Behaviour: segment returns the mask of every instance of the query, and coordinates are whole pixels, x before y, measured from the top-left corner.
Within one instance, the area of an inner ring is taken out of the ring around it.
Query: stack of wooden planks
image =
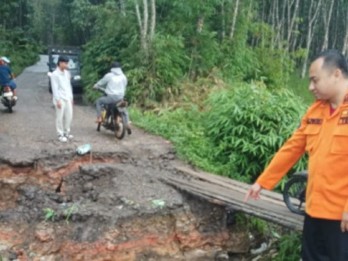
[[[291,213],[284,204],[282,194],[264,190],[261,195],[261,199],[256,201],[254,200],[250,200],[245,204],[244,199],[245,195],[250,186],[250,185],[230,179],[226,177],[215,175],[200,171],[196,171],[185,166],[176,165],[175,168],[177,172],[177,176],[166,177],[164,181],[178,189],[197,196],[216,204],[222,205],[235,210],[249,214],[294,230],[302,230],[303,222],[303,216]]]

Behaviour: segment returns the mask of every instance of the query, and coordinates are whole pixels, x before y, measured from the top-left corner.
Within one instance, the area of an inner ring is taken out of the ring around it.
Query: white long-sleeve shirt
[[[59,67],[57,67],[55,71],[51,74],[50,78],[52,90],[53,97],[53,101],[54,103],[60,100],[72,101],[73,97],[72,88],[70,78],[71,80],[70,72],[67,70],[61,71]]]
[[[107,95],[111,95],[124,96],[125,94],[127,83],[127,79],[123,72],[120,68],[112,68],[110,72],[105,75],[102,79],[97,82],[97,85],[102,87],[106,86],[105,92]]]

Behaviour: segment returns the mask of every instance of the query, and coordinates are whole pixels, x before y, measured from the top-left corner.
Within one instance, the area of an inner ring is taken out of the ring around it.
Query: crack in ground
[[[216,255],[222,251],[246,252],[249,245],[249,236],[245,233],[237,230],[232,226],[226,226],[226,212],[224,208],[183,194],[172,187],[162,183],[160,179],[173,173],[167,166],[172,158],[161,157],[148,160],[135,160],[124,154],[105,154],[77,156],[73,154],[64,154],[37,159],[30,167],[20,167],[5,165],[0,165],[0,230],[0,254],[8,258],[15,253],[24,260],[161,260],[157,258],[176,260],[216,260]]]

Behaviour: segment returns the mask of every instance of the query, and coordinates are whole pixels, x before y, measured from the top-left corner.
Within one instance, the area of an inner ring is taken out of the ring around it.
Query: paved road
[[[63,144],[58,142],[55,129],[55,112],[52,106],[52,98],[48,91],[47,62],[47,56],[42,56],[38,63],[25,69],[23,73],[17,78],[18,92],[19,99],[12,114],[8,113],[4,106],[0,105],[0,163],[5,162],[18,165],[29,164],[37,158],[52,154],[69,153],[78,146],[87,143],[92,144],[94,152],[124,152],[136,155],[144,155],[154,153],[160,155],[170,148],[170,144],[162,139],[149,135],[138,129],[134,129],[133,134],[120,141],[115,139],[112,132],[103,130],[99,133],[96,131],[95,118],[95,108],[92,106],[75,105],[72,133],[75,137],[73,141],[67,144]]]

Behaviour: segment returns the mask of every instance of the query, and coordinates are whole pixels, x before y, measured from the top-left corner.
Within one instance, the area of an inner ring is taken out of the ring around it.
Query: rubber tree
[[[324,50],[328,48],[329,44],[329,36],[330,26],[333,9],[335,2],[335,0],[327,0],[329,1],[325,1],[322,6],[323,19],[324,25],[324,37],[323,44],[321,49]]]
[[[310,0],[310,3],[308,13],[307,32],[306,41],[305,43],[306,47],[305,47],[307,51],[303,60],[301,75],[302,78],[304,78],[306,74],[308,61],[309,59],[309,52],[312,42],[314,34],[314,30],[317,22],[321,7],[322,1],[323,0]]]
[[[144,53],[146,58],[148,58],[149,52],[149,47],[151,44],[154,38],[156,25],[156,4],[155,0],[150,0],[150,4],[148,0],[143,0],[141,5],[140,0],[135,0],[134,5],[135,3],[135,9],[138,25],[139,26],[140,38],[141,48]]]

